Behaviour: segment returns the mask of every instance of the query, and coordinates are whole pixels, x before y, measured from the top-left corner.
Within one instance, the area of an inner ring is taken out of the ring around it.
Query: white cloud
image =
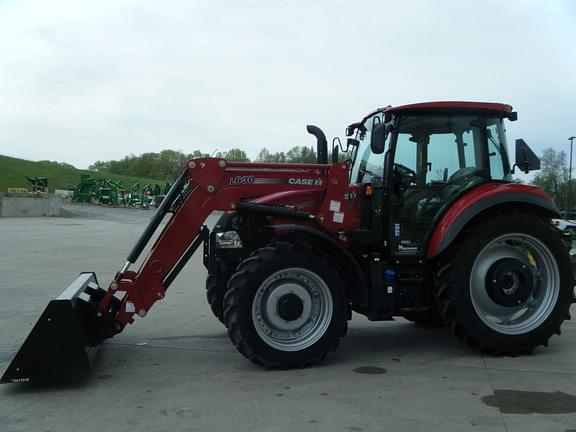
[[[510,139],[522,136],[538,150],[549,145],[568,146],[565,138],[576,133],[572,106],[576,101],[576,8],[570,0],[550,2],[531,1],[503,2],[494,0],[458,1],[320,1],[316,2],[242,1],[11,1],[0,3],[0,153],[26,158],[59,160],[85,167],[96,160],[117,159],[127,154],[173,148],[188,152],[241,147],[254,157],[263,146],[275,151],[315,141],[305,133],[305,123],[320,124],[330,137],[342,133],[344,127],[378,106],[428,100],[485,100],[513,103],[521,118],[509,127]]]

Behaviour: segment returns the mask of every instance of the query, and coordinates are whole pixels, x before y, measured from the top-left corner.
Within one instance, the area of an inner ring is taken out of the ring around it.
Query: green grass
[[[103,177],[109,179],[120,180],[124,186],[129,187],[138,182],[142,186],[148,183],[155,184],[159,184],[163,189],[165,181],[171,181],[174,179],[158,179],[142,178],[104,173],[93,171],[76,169],[70,165],[60,164],[55,162],[43,161],[37,162],[14,158],[0,155],[0,192],[6,192],[8,188],[14,187],[31,189],[31,184],[24,176],[28,176],[46,177],[48,181],[49,192],[53,193],[55,189],[72,189],[79,183],[81,174],[88,174],[93,178]]]

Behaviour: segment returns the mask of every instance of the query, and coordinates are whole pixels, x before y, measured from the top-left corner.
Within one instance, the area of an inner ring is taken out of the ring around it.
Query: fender
[[[294,224],[279,224],[277,225],[268,225],[266,228],[272,229],[276,231],[291,231],[305,233],[329,243],[332,247],[344,256],[345,256],[359,274],[364,274],[356,260],[349,251],[342,246],[333,238],[327,234],[309,226]]]
[[[441,217],[434,228],[428,247],[427,259],[431,259],[444,251],[454,240],[465,226],[475,217],[482,212],[495,207],[508,204],[529,206],[549,217],[560,217],[560,212],[550,197],[539,187],[510,183],[504,184],[490,183],[475,188],[455,201]]]
[[[266,227],[278,231],[287,231],[304,233],[318,239],[322,240],[329,250],[326,252],[335,252],[329,255],[336,259],[352,272],[354,277],[353,281],[356,285],[353,289],[348,291],[349,296],[356,294],[365,292],[367,285],[364,277],[364,273],[356,259],[353,255],[333,238],[325,233],[309,226],[294,224],[279,224],[277,225],[270,225]]]

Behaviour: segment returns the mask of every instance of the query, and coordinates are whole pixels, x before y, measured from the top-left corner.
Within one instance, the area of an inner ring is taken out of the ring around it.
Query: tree
[[[237,148],[233,148],[233,149],[223,153],[221,157],[222,157],[229,161],[244,162],[248,162],[250,161],[246,154],[243,150]]]
[[[209,155],[196,149],[193,153],[186,155],[179,151],[167,149],[163,150],[159,153],[152,152],[142,154],[138,156],[133,155],[129,155],[120,160],[97,161],[88,168],[104,173],[120,174],[158,179],[171,179],[178,175],[189,159],[208,157]],[[240,157],[238,154],[234,157]]]
[[[290,149],[286,154],[288,162],[293,163],[315,163],[317,160],[317,156],[315,151],[313,147],[299,146],[295,146]]]
[[[565,208],[567,204],[568,176],[568,170],[566,164],[566,153],[563,151],[558,152],[551,147],[544,149],[541,158],[541,171],[534,179],[534,184],[543,188],[546,193],[553,197],[558,207]]]
[[[102,172],[107,172],[109,169],[109,162],[103,161],[97,161],[91,165],[89,165],[88,169],[90,170]]]
[[[271,153],[268,149],[264,148],[259,152],[259,153],[256,159],[256,162],[273,162],[282,163],[286,162],[286,156],[283,152]]]
[[[199,150],[194,150],[194,152],[188,155],[187,158],[189,161],[190,159],[205,158],[210,157],[210,155],[206,153],[203,153]]]

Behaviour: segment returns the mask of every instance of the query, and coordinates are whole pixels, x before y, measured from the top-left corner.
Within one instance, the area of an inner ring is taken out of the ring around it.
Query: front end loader
[[[540,188],[511,182],[514,169],[526,172],[539,168],[539,160],[522,140],[516,141],[516,162],[510,164],[503,121],[517,120],[510,105],[472,102],[436,102],[381,108],[345,129],[352,158],[341,163],[334,148],[329,164],[326,139],[320,128],[308,126],[318,143],[318,164],[302,164],[229,162],[218,158],[191,159],[171,187],[121,269],[107,287],[100,287],[94,273],[84,273],[56,299],[51,301],[4,374],[0,382],[44,382],[78,377],[88,373],[97,346],[143,316],[166,295],[174,279],[201,245],[207,270],[206,295],[214,315],[225,325],[231,341],[245,357],[267,368],[303,367],[321,360],[338,345],[353,311],[378,322],[402,317],[423,326],[448,326],[465,345],[495,355],[516,355],[530,352],[547,342],[569,316],[574,283],[568,250],[559,231],[549,221],[560,214],[551,199]],[[212,211],[224,212],[212,232],[203,224]]]
[[[348,183],[348,164],[273,164],[230,163],[222,159],[207,158],[189,161],[185,169],[171,187],[141,237],[131,251],[124,265],[107,288],[100,287],[94,273],[83,273],[59,296],[50,302],[4,374],[0,382],[43,382],[75,378],[85,374],[89,371],[98,346],[105,340],[122,331],[126,325],[132,323],[136,315],[144,317],[155,302],[161,300],[176,277],[197,249],[203,244],[206,255],[209,247],[209,231],[203,223],[211,212],[218,210],[230,212],[240,208],[258,214],[271,214],[281,219],[317,223],[332,229],[335,224],[329,217],[329,201],[322,205],[324,213],[312,214],[300,211],[292,206],[278,207],[262,203],[248,202],[253,197],[279,195],[294,199],[304,199],[318,203],[337,197],[342,191],[355,188]],[[137,272],[130,269],[146,248],[162,222],[167,222]],[[337,226],[354,227],[357,209],[351,208],[346,223]]]

